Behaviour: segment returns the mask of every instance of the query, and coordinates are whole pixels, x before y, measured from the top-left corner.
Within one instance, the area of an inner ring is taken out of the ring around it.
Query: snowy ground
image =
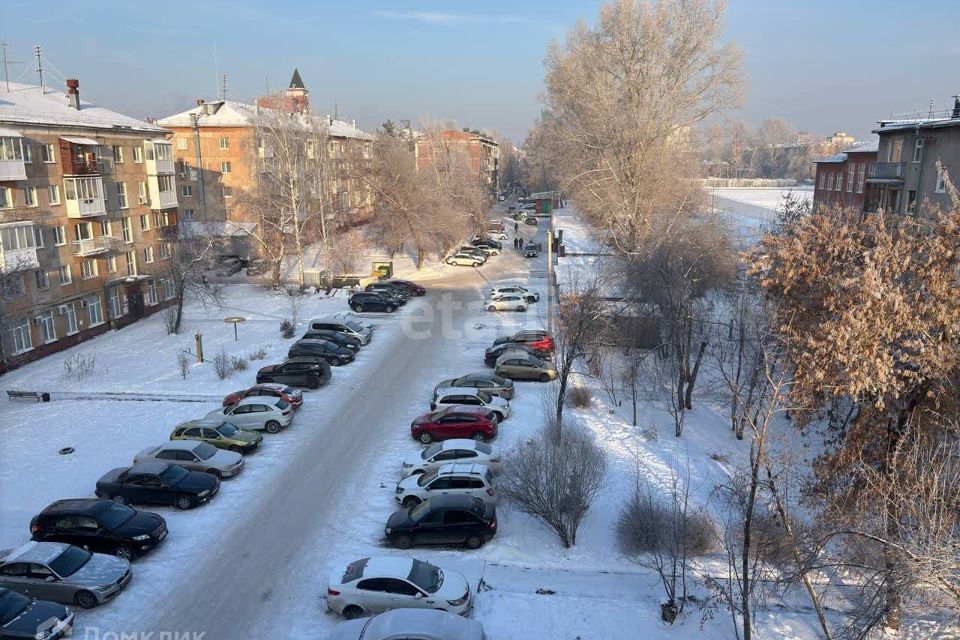
[[[741,247],[755,243],[764,229],[774,220],[777,209],[787,192],[806,200],[813,200],[813,187],[797,186],[795,187],[759,188],[716,188],[708,190],[709,203],[714,210],[722,212],[729,216],[739,237]]]

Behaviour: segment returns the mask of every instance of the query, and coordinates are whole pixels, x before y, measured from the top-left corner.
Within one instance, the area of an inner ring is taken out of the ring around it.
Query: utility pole
[[[221,99],[226,101],[227,95],[227,74],[222,74],[222,88],[221,92],[222,94]]]
[[[2,42],[4,43],[0,43],[0,47],[2,47],[2,54],[3,62],[4,78],[6,86],[6,90],[10,92],[9,77],[7,50],[8,46],[6,42]]]
[[[42,64],[42,48],[40,45],[36,45],[34,49],[37,60],[37,71],[39,75],[39,79],[41,90],[42,95],[45,91],[45,87],[43,75],[44,70]]]
[[[547,332],[552,334],[553,317],[554,313],[553,306],[553,243],[554,239],[553,220],[553,211],[551,211],[548,228],[548,252],[547,275]]]

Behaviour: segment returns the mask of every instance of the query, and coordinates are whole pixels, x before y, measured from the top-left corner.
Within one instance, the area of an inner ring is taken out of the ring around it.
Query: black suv
[[[168,532],[165,520],[156,513],[136,510],[111,500],[83,498],[55,501],[31,520],[30,528],[33,541],[61,542],[78,546],[93,552],[111,554],[129,560],[142,555],[156,547],[166,537]]]
[[[355,352],[331,341],[319,339],[302,339],[291,346],[288,352],[288,358],[321,359],[333,366],[339,366],[351,362],[355,359]]]
[[[416,544],[461,544],[471,549],[476,549],[495,536],[497,525],[495,506],[479,498],[463,495],[440,495],[429,499],[409,509],[400,509],[391,515],[385,528],[386,538],[391,545],[401,549],[407,549]]]
[[[331,330],[308,330],[300,339],[307,340],[326,340],[334,343],[339,346],[347,348],[353,351],[358,351],[362,345],[362,341],[358,338],[339,332]]]
[[[410,294],[408,290],[390,282],[374,282],[367,285],[364,290],[367,292],[379,293],[383,296],[397,298],[403,305],[410,296]]]
[[[203,472],[189,471],[180,466],[157,461],[139,463],[132,466],[113,469],[100,478],[96,484],[96,495],[101,498],[110,499],[120,503],[173,505],[179,509],[186,510],[206,503],[216,495],[220,487],[220,481],[214,476]]]
[[[497,249],[502,251],[503,247],[502,242],[493,239],[488,237],[484,237],[479,239],[473,240],[471,244],[475,246],[485,246]]]
[[[317,389],[328,384],[332,375],[330,365],[325,361],[305,360],[299,359],[289,359],[284,363],[263,367],[257,373],[256,380],[257,384],[272,382],[313,389]]]
[[[373,311],[384,311],[390,314],[397,309],[401,304],[398,299],[390,297],[385,297],[378,293],[368,292],[359,292],[352,295],[349,299],[348,303],[351,309],[356,312]]]

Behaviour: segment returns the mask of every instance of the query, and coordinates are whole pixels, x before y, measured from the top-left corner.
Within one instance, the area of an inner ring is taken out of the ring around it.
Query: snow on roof
[[[856,153],[877,152],[879,147],[879,140],[873,140],[871,141],[859,142],[844,150],[844,153]]]
[[[817,159],[813,162],[820,164],[833,163],[841,163],[846,162],[847,158],[847,153],[838,153],[832,155]]]
[[[99,144],[97,141],[89,138],[78,137],[62,136],[61,139],[69,142],[73,144],[81,145],[85,145],[98,146]]]
[[[8,91],[5,84],[0,84],[0,123],[7,124],[57,126],[75,128],[87,128],[112,131],[125,131],[148,132],[154,134],[161,134],[165,131],[160,127],[113,111],[81,99],[79,110],[72,108],[65,93],[48,89],[43,90],[38,86],[10,82]]]

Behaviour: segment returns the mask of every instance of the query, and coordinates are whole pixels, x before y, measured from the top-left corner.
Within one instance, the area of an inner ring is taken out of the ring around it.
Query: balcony
[[[34,225],[27,222],[13,222],[5,224],[0,224],[0,273],[4,273],[40,268],[34,240]]]
[[[6,129],[0,129],[0,182],[26,180],[26,173],[22,143],[22,138],[19,133]]]
[[[88,257],[110,252],[117,252],[125,250],[124,243],[118,238],[110,236],[99,236],[95,237],[73,241],[72,245],[73,251],[76,256],[83,257]]]
[[[60,137],[60,154],[63,173],[67,176],[88,176],[101,175],[103,168],[100,164],[98,153],[99,145],[94,139],[74,137]]]
[[[173,177],[172,175],[162,176],[148,175],[148,188],[150,204],[150,209],[158,211],[178,207],[178,202]]]
[[[873,181],[897,181],[902,182],[904,178],[906,163],[901,163],[880,162],[876,163],[870,163],[868,166],[867,179]]]
[[[103,186],[101,177],[73,177],[64,179],[66,212],[69,218],[84,218],[107,215],[106,205],[103,195]]]
[[[173,174],[175,170],[172,149],[172,143],[164,140],[154,140],[144,144],[146,155],[146,173],[149,175],[162,175]]]

